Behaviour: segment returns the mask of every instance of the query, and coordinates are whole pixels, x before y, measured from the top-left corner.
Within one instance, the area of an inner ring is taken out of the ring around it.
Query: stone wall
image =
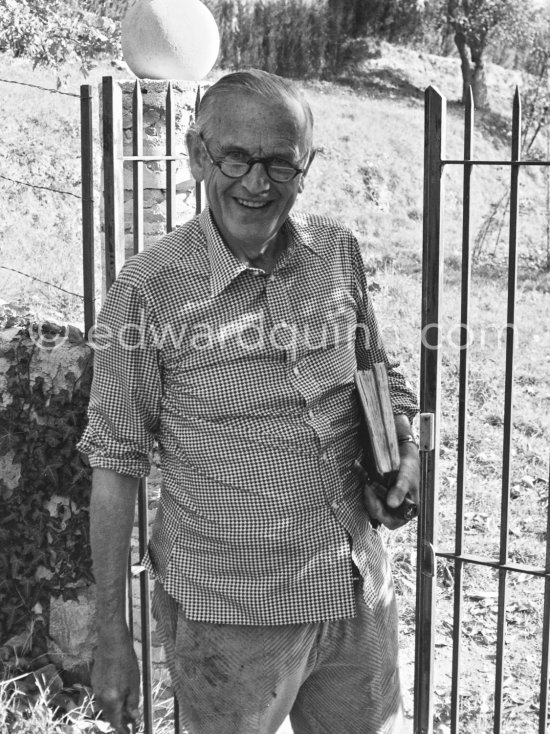
[[[59,668],[68,671],[79,669],[78,675],[85,680],[89,673],[94,632],[90,608],[93,604],[93,592],[83,570],[79,579],[78,568],[67,575],[67,561],[56,564],[55,534],[57,530],[65,531],[69,521],[79,515],[79,523],[86,524],[88,511],[82,500],[88,503],[90,479],[76,478],[74,486],[64,486],[69,474],[55,463],[45,449],[41,460],[40,443],[44,437],[54,452],[65,433],[69,438],[67,446],[76,444],[78,430],[76,413],[70,409],[87,370],[88,380],[91,351],[77,328],[43,324],[31,326],[0,329],[0,424],[4,441],[0,446],[0,504],[13,520],[6,529],[10,571],[7,575],[9,587],[3,589],[2,605],[10,603],[9,590],[26,584],[30,589],[30,597],[39,599],[28,613],[29,629],[33,629],[37,621],[44,625],[49,638],[48,656]],[[18,527],[22,532],[28,519],[28,506],[40,498],[33,513],[37,527],[34,544],[42,549],[43,562],[39,562],[19,540]],[[39,593],[41,583],[48,588],[70,588],[71,602],[52,596],[49,600]],[[21,560],[20,554],[30,569],[24,577],[13,570]],[[80,419],[84,415],[85,401],[81,396]],[[72,457],[62,455],[63,464],[72,463]],[[36,464],[34,474],[29,474],[27,464]],[[41,544],[55,548],[50,556]],[[66,578],[57,584],[56,575]],[[79,456],[74,448],[74,457],[78,463]],[[80,535],[70,541],[81,542]],[[75,468],[75,476],[84,466]]]

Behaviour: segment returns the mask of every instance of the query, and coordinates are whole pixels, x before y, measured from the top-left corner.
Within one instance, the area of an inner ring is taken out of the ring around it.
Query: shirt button
[[[315,414],[313,410],[311,409],[309,409],[308,412],[308,416],[312,421],[315,417]]]
[[[331,507],[333,510],[337,510],[339,506],[339,501],[335,500],[331,502]]]
[[[295,376],[299,376],[300,375],[300,371],[298,366],[295,366],[292,371]]]
[[[328,461],[328,453],[329,452],[325,451],[321,454],[321,458],[324,462]]]

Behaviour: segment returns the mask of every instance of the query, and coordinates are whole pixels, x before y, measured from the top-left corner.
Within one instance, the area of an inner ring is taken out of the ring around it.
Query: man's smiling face
[[[198,135],[189,150],[192,174],[199,180],[204,180],[206,193],[211,212],[225,243],[240,258],[254,260],[277,240],[277,236],[303,186],[303,173],[286,183],[277,183],[270,180],[262,164],[256,163],[247,174],[237,179],[227,178],[211,160]],[[297,101],[289,99],[287,104],[272,104],[251,93],[236,93],[224,97],[223,101],[216,101],[206,129],[202,130],[202,136],[214,161],[230,155],[244,161],[254,157],[275,157],[288,162],[299,168],[306,168],[309,145],[305,112]]]

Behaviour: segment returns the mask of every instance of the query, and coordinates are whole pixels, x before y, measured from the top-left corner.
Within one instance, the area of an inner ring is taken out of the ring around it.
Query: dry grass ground
[[[384,56],[352,71],[341,84],[309,83],[303,85],[315,112],[318,153],[298,207],[337,216],[355,231],[363,249],[373,297],[389,350],[397,355],[411,381],[417,386],[420,343],[420,282],[422,229],[423,87],[431,82],[449,97],[447,153],[460,157],[462,146],[462,108],[456,103],[460,91],[458,62],[384,46]],[[465,530],[467,552],[494,556],[498,551],[502,462],[506,304],[507,228],[506,210],[498,205],[508,186],[509,170],[480,168],[474,172],[472,235],[478,256],[473,267],[471,317],[472,335],[469,389]],[[547,181],[545,172],[533,169],[521,173],[520,232],[510,534],[510,560],[544,566],[548,493],[548,467],[550,388],[549,273],[547,267]],[[79,200],[0,181],[3,204],[0,225],[0,263],[76,292],[81,292]],[[78,193],[78,99],[10,85],[4,91],[2,175]],[[440,550],[454,550],[458,389],[457,326],[460,320],[461,171],[448,169],[445,216],[445,284],[443,304],[443,355],[438,544]],[[462,642],[464,657],[460,731],[467,734],[492,732],[497,593],[495,574],[474,566],[464,577],[465,616]],[[542,624],[542,584],[528,575],[511,575],[508,615],[504,733],[536,732]],[[407,712],[412,713],[416,528],[415,524],[386,537],[393,561],[401,615],[402,654]],[[435,715],[440,734],[449,731],[450,641],[454,571],[452,564],[440,562],[438,573]],[[496,67],[491,70],[493,111],[477,120],[476,151],[480,157],[498,159],[509,157],[509,122],[514,79]],[[19,296],[34,310],[58,313],[62,319],[81,320],[80,300],[0,269],[0,298],[10,301]],[[2,58],[3,77],[54,87],[56,78],[33,73],[25,63]],[[69,79],[68,91],[78,92],[79,79]]]

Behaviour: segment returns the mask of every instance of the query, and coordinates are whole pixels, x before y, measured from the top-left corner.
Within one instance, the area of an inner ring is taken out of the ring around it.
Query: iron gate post
[[[122,94],[120,86],[113,78],[108,76],[103,78],[102,90],[103,144],[104,198],[104,217],[105,239],[104,268],[104,288],[106,293],[114,281],[125,259],[124,222],[123,155]]]
[[[443,269],[442,235],[441,230],[443,191],[442,165],[445,136],[446,100],[433,86],[425,91],[424,196],[423,229],[422,318],[420,397],[420,413],[429,415],[430,435],[434,438],[427,442],[421,437],[421,505],[418,530],[417,575],[414,727],[417,734],[431,734],[433,730],[433,678],[436,563],[434,549],[436,534],[436,504],[438,480],[441,350],[440,345],[440,309]]]
[[[81,85],[80,90],[81,158],[82,214],[83,275],[84,301],[84,336],[88,335],[95,322],[95,275],[94,252],[94,182],[93,159],[93,89],[91,85]]]

